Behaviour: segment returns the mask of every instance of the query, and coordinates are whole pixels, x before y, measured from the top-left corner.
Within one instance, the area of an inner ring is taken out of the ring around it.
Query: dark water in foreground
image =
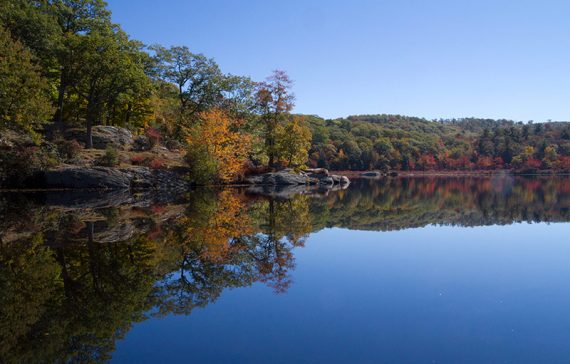
[[[207,363],[569,363],[570,353],[570,178],[480,178],[421,178],[355,181],[347,190],[296,195],[281,191],[277,199],[243,190],[196,190],[184,196],[128,195],[118,193],[0,194],[0,363],[71,362],[157,363],[162,362]]]

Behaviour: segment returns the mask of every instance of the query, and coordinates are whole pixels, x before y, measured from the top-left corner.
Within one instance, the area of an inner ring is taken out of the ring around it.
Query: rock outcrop
[[[374,171],[365,171],[367,172],[363,172],[359,175],[362,177],[371,178],[388,177],[386,176],[394,177],[398,175],[399,174],[395,171],[386,172]]]
[[[381,177],[382,175],[382,173],[378,171],[368,171],[361,173],[361,176],[364,177]]]
[[[314,169],[307,169],[300,173],[304,173],[311,178],[316,178],[320,184],[329,185],[334,185],[347,186],[350,182],[349,177],[339,175],[331,174],[327,169],[321,168]]]
[[[245,182],[249,184],[258,185],[303,185],[308,184],[310,185],[319,183],[317,179],[309,177],[309,176],[303,173],[295,173],[291,170],[285,170],[276,172],[272,172],[256,175],[251,175],[245,178]]]
[[[121,190],[137,190],[152,189],[156,190],[165,189],[186,189],[189,185],[180,174],[172,171],[157,169],[152,170],[147,167],[136,167],[121,169],[101,167],[93,167],[89,168],[77,167],[72,167],[48,171],[44,173],[44,188],[53,189],[53,188],[66,189],[98,189]]]
[[[133,143],[133,135],[128,129],[119,127],[98,125],[92,128],[92,132],[93,148],[98,149],[105,149],[109,146],[118,149],[124,150],[130,148]],[[83,129],[76,128],[78,129],[70,129],[65,132],[65,138],[69,140],[75,139],[80,142],[84,143],[86,139],[86,131]]]
[[[254,185],[286,186],[289,185],[321,185],[333,187],[334,185],[347,186],[350,182],[346,176],[342,176],[330,174],[328,170],[321,168],[319,169],[307,169],[298,173],[291,169],[285,169],[280,171],[248,176],[245,181],[246,183]]]
[[[101,167],[81,168],[72,167],[70,168],[59,169],[45,172],[45,188],[51,188],[74,189],[130,189],[130,180],[128,176],[117,169]]]

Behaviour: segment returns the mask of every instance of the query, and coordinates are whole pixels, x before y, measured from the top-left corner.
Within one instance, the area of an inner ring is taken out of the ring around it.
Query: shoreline
[[[547,170],[541,172],[529,173],[518,172],[507,169],[501,170],[488,170],[466,171],[392,171],[387,173],[389,175],[369,176],[363,176],[362,173],[372,172],[376,171],[332,171],[334,173],[352,178],[375,179],[381,178],[410,177],[449,177],[490,176],[508,175],[513,176],[570,176],[570,172],[559,172]],[[389,174],[391,173],[395,173],[395,175],[391,176]]]
[[[332,173],[352,179],[372,179],[395,178],[434,177],[483,177],[506,176],[513,176],[530,177],[534,176],[541,177],[566,177],[570,176],[569,172],[558,173],[553,171],[545,171],[542,173],[518,173],[512,170],[472,171],[393,171],[398,174],[392,175],[362,176],[363,173],[376,171],[329,171]],[[0,187],[0,193],[33,193],[56,192],[75,192],[80,191],[87,192],[116,191],[121,189],[111,188],[60,188],[56,187],[52,188],[4,188]],[[187,191],[189,192],[196,189],[203,188],[241,188],[255,186],[272,186],[269,184],[254,184],[243,182],[220,184],[198,185],[189,185]],[[135,193],[154,191],[170,190],[169,188],[138,188],[134,189],[123,189]]]

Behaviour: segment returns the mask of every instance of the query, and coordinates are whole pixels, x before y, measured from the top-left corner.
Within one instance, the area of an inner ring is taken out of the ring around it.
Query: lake
[[[570,177],[420,177],[354,181],[347,189],[334,191],[290,189],[276,191],[250,188],[196,189],[185,194],[108,192],[0,193],[0,363],[27,363],[65,361],[82,362],[153,363],[569,363],[570,348]]]

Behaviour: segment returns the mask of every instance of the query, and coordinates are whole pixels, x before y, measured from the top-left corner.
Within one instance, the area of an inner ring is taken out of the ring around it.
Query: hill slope
[[[380,115],[360,115],[331,120],[326,120],[317,116],[303,116],[313,133],[312,146],[309,159],[309,164],[316,167],[325,167],[338,170],[366,170],[371,169],[390,170],[437,170],[442,169],[461,170],[513,168],[522,170],[541,169],[570,169],[570,123],[556,122],[529,124],[514,121],[470,118],[432,121],[423,118],[382,114]]]

